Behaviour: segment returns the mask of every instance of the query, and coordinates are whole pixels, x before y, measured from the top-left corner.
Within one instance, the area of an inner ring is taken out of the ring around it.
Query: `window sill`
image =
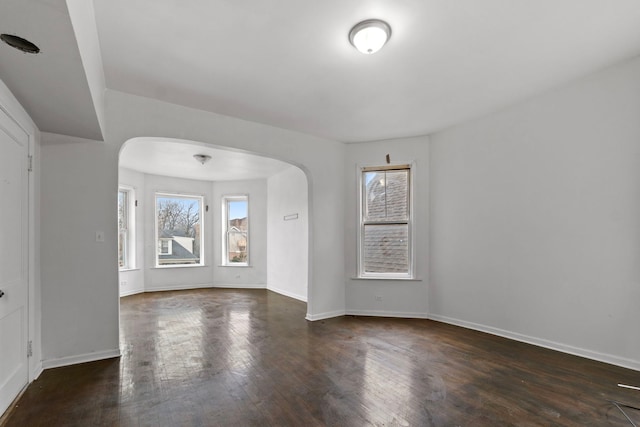
[[[385,281],[411,281],[420,282],[424,280],[422,278],[408,277],[392,277],[372,276],[368,276],[366,277],[350,277],[350,280],[360,280],[367,281],[371,280],[378,281],[380,280]]]
[[[141,269],[137,268],[122,268],[118,270],[120,271],[118,272],[127,272],[138,271]]]
[[[236,264],[238,265],[230,264],[220,264],[222,265],[218,265],[218,267],[222,267],[243,268],[250,268],[254,267],[252,265],[244,264]]]
[[[169,265],[155,266],[150,268],[153,269],[167,269],[186,268],[190,268],[207,267],[207,265],[201,264],[182,264],[180,265]]]

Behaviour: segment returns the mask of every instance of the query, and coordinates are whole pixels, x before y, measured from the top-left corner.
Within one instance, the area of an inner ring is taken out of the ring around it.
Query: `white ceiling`
[[[95,13],[69,15],[67,6],[83,4],[84,0],[1,0],[0,5],[0,32],[20,35],[38,43],[43,53],[36,56],[21,54],[0,43],[0,78],[6,83],[43,131],[97,139],[102,139],[83,64],[90,63],[78,48],[73,32],[90,21],[97,26],[100,53],[90,60],[101,58],[108,88],[348,142],[427,134],[498,109],[617,62],[640,55],[640,0],[421,0],[381,1],[219,0],[94,0]],[[347,33],[355,23],[368,18],[384,18],[394,31],[388,45],[372,56],[361,55],[348,42]]]
[[[292,166],[286,163],[273,159],[240,152],[218,149],[203,145],[166,139],[148,138],[140,138],[130,142],[121,150],[119,166],[145,173],[159,175],[209,181],[215,181],[261,179],[267,178]],[[203,165],[194,158],[195,154],[211,155],[211,159]]]
[[[413,0],[393,1],[371,0],[351,1],[251,0],[239,1],[215,0],[157,1],[148,0],[94,0],[107,87],[149,97],[348,142],[425,134],[497,109],[613,63],[640,54],[640,0]],[[348,30],[356,23],[367,18],[382,18],[392,26],[391,40],[379,53],[365,57],[348,43]]]
[[[41,131],[97,140],[102,140],[102,133],[69,14],[65,0],[0,0],[0,32],[19,36],[27,39],[36,44],[42,51],[37,55],[21,53],[0,41],[0,78],[9,88],[32,118]]]

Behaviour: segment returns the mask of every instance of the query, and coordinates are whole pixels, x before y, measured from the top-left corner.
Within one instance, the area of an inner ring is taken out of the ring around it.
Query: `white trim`
[[[119,272],[135,270],[137,266],[136,261],[136,205],[136,189],[132,186],[124,184],[119,184],[118,189],[118,193],[123,192],[126,194],[126,208],[127,212],[126,225],[127,242],[125,249],[126,267],[119,268]],[[118,238],[120,235],[120,229],[118,229]]]
[[[428,318],[432,320],[483,332],[526,343],[594,360],[638,371],[640,371],[640,360],[636,360],[624,358],[612,355],[593,351],[560,343],[517,333],[493,327],[439,315],[430,314]]]
[[[171,192],[158,190],[153,193],[154,201],[153,211],[154,215],[154,234],[155,238],[154,249],[154,264],[152,268],[166,268],[167,265],[159,265],[159,255],[167,255],[172,253],[164,254],[160,253],[158,246],[158,243],[160,239],[158,233],[158,197],[165,198],[198,199],[199,203],[200,246],[199,263],[195,264],[179,264],[171,265],[180,267],[187,266],[194,266],[205,267],[205,241],[204,237],[205,231],[204,217],[206,201],[204,194],[189,194],[177,192]]]
[[[267,285],[267,289],[270,291],[289,297],[306,303],[307,302],[307,298],[305,296],[275,287]]]
[[[212,288],[239,289],[267,289],[266,284],[190,284],[185,285],[170,285],[155,287],[146,287],[142,289],[131,290],[120,294],[120,297],[128,296],[142,293],[153,292],[178,291],[183,290],[209,289]]]
[[[222,226],[221,230],[224,236],[222,240],[222,258],[221,262],[222,266],[235,266],[246,267],[250,266],[250,254],[251,250],[250,237],[250,209],[249,194],[230,194],[228,195],[223,195],[221,204],[222,210]],[[245,201],[247,206],[247,213],[246,250],[247,258],[245,262],[232,262],[228,259],[229,251],[229,231],[228,227],[229,219],[229,203],[234,201]]]
[[[420,282],[424,280],[419,277],[408,277],[386,276],[382,276],[378,275],[376,276],[351,277],[350,276],[349,280],[362,280],[367,281],[371,280],[394,281],[409,281]]]
[[[36,321],[36,313],[41,314],[41,309],[35,304],[41,300],[41,293],[36,294],[36,285],[40,285],[39,274],[39,265],[36,265],[36,253],[40,250],[36,246],[39,241],[40,236],[36,234],[37,227],[36,218],[40,213],[35,211],[39,204],[39,194],[35,193],[39,190],[39,186],[36,182],[40,180],[39,161],[40,132],[33,120],[4,82],[0,78],[0,109],[28,135],[27,148],[27,155],[32,156],[32,170],[27,173],[28,197],[27,195],[28,212],[27,227],[28,231],[27,254],[27,341],[32,341],[33,356],[27,360],[28,370],[28,384],[37,378],[42,370],[41,362],[37,362],[41,353],[41,328],[40,323]]]
[[[362,316],[385,317],[399,318],[416,319],[429,319],[429,315],[427,313],[407,312],[390,311],[378,310],[357,310],[348,309],[346,311],[346,315]]]
[[[212,284],[185,284],[183,285],[167,285],[155,287],[146,287],[140,292],[160,292],[167,291],[188,290],[193,290],[198,289],[211,288],[216,287]]]
[[[108,350],[64,357],[53,359],[43,360],[42,365],[44,369],[48,369],[72,365],[89,362],[121,357],[120,349],[111,349],[113,350]]]
[[[335,310],[337,311],[326,312],[322,313],[314,314],[307,313],[305,317],[306,320],[311,321],[316,321],[331,318],[343,316],[346,314],[345,310]]]
[[[120,293],[119,297],[124,297],[138,294],[143,293],[146,291],[142,289],[133,289],[135,290],[131,290],[125,291]]]
[[[405,162],[395,162],[387,165],[361,164],[356,165],[358,195],[357,216],[357,231],[356,235],[357,239],[356,275],[360,278],[365,279],[378,279],[378,278],[390,280],[399,279],[414,279],[416,276],[415,241],[416,239],[414,231],[415,177],[416,161],[407,161]],[[365,222],[364,217],[364,199],[365,187],[363,177],[364,172],[395,170],[397,169],[409,170],[408,177],[408,202],[409,214],[407,222],[409,243],[408,248],[408,258],[409,268],[407,273],[368,273],[364,271],[364,249],[363,247]]]
[[[40,225],[39,221],[40,211],[40,181],[41,177],[40,164],[40,134],[36,127],[35,133],[29,133],[29,154],[32,159],[32,170],[28,174],[28,209],[29,213],[28,224],[29,239],[28,246],[28,338],[32,346],[32,360],[29,364],[29,373],[28,378],[30,382],[38,378],[43,370],[41,360],[42,351],[41,338],[41,323],[42,319],[41,300],[42,300],[40,270]],[[39,292],[35,293],[38,286]]]
[[[201,264],[166,264],[164,265],[149,267],[150,270],[157,269],[169,269],[188,268],[205,268],[210,267],[209,265]]]
[[[42,373],[44,369],[43,370],[43,365],[42,361],[40,361],[35,365],[34,369],[34,373],[33,371],[34,376],[32,380],[30,381],[36,380]]]
[[[218,288],[226,288],[247,289],[268,289],[266,284],[215,284],[211,287]]]

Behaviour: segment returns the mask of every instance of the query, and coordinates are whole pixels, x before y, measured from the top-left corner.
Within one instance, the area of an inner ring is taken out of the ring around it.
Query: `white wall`
[[[429,310],[435,318],[571,352],[640,370],[640,340],[638,336],[640,288],[640,59],[635,59],[477,121],[457,126],[432,136],[431,163],[431,283],[429,295]]]
[[[346,270],[346,293],[347,313],[354,314],[406,317],[427,317],[427,293],[429,266],[428,242],[429,172],[429,137],[407,138],[347,145],[345,163],[345,195],[344,202],[345,210],[344,219]],[[357,279],[357,230],[359,222],[358,215],[358,185],[359,168],[363,166],[385,166],[387,153],[394,164],[414,163],[414,199],[413,203],[414,223],[414,240],[416,280],[399,280]]]
[[[266,155],[301,166],[309,178],[310,210],[310,288],[307,317],[313,320],[343,314],[345,310],[344,285],[344,241],[342,231],[344,170],[325,167],[342,163],[344,147],[341,143],[281,129],[122,93],[106,90],[106,138],[104,143],[49,134],[43,141],[42,156],[42,290],[43,356],[47,366],[96,359],[118,354],[118,311],[117,220],[118,157],[120,148],[129,139],[141,136],[155,136],[191,140]],[[105,231],[106,242],[95,242],[95,231]]]
[[[120,271],[120,296],[131,295],[135,293],[208,287],[267,288],[267,180],[225,181],[212,182],[192,180],[146,174],[123,168],[119,168],[119,184],[134,187],[139,206],[135,209],[136,221],[136,269]],[[209,212],[204,212],[203,245],[205,266],[198,267],[156,268],[155,263],[155,192],[173,192],[181,194],[192,194],[205,196],[204,204],[209,206]],[[250,267],[231,267],[222,265],[222,196],[237,194],[247,195],[249,199],[250,243]]]
[[[639,369],[640,344],[635,328],[640,322],[636,301],[640,300],[640,239],[640,95],[640,60],[633,61],[488,117],[433,135],[430,151],[425,137],[348,146],[303,134],[107,90],[107,139],[102,143],[49,134],[42,136],[42,332],[43,356],[48,365],[117,355],[118,337],[117,213],[116,206],[118,151],[124,142],[137,136],[158,136],[203,142],[271,156],[300,166],[308,177],[310,232],[308,318],[319,319],[347,312],[419,316],[429,311],[432,317],[543,344]],[[382,163],[387,152],[394,162],[416,160],[416,209],[418,282],[350,280],[355,275],[356,163]],[[105,231],[106,242],[95,242],[95,231]],[[383,296],[382,305],[374,301],[377,293]]]
[[[308,200],[307,181],[303,172],[295,167],[291,167],[286,170],[269,178],[267,184],[268,189],[267,216],[268,227],[267,246],[267,289],[307,302],[308,268]],[[297,214],[297,219],[284,220],[285,216]]]
[[[134,187],[138,205],[136,212],[136,269],[120,271],[120,295],[124,296],[147,291],[188,289],[206,287],[266,288],[267,268],[267,180],[225,181],[216,182],[192,180],[146,174],[123,168],[119,168],[119,184]],[[156,268],[155,263],[155,192],[173,192],[181,194],[204,195],[204,206],[209,205],[209,211],[204,213],[203,240],[204,260],[205,266],[198,267]],[[250,237],[250,267],[231,267],[222,265],[221,238],[222,240],[222,197],[226,195],[249,195]]]
[[[269,156],[299,166],[307,175],[309,186],[310,221],[309,286],[307,317],[313,320],[339,315],[345,313],[344,272],[344,240],[343,231],[344,169],[326,166],[342,164],[345,146],[341,143],[269,126],[179,106],[150,99],[107,90],[107,134],[106,143],[113,152],[117,152],[122,144],[132,138],[143,136],[154,136],[194,141]],[[101,320],[101,322],[117,321],[117,312]],[[110,222],[116,223],[116,211],[112,210]],[[117,170],[117,164],[109,159],[110,166]]]
[[[115,356],[119,354],[118,337],[117,201],[117,151],[105,143],[43,132],[41,151],[42,178],[41,183],[41,266],[42,288],[42,339],[44,367]],[[96,242],[96,231],[104,232],[105,242]]]
[[[138,206],[134,208],[133,214],[135,234],[135,265],[131,269],[120,271],[119,275],[120,291],[120,296],[124,296],[144,292],[145,288],[145,255],[144,225],[145,221],[144,216],[144,204],[146,191],[145,182],[145,174],[125,168],[119,168],[119,185],[122,185],[133,188],[135,198],[138,202]]]

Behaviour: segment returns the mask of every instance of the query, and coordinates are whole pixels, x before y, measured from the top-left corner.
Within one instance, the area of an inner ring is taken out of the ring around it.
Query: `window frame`
[[[155,238],[154,251],[154,268],[184,268],[205,267],[205,254],[204,245],[205,241],[204,237],[205,231],[204,217],[205,207],[205,198],[203,194],[198,194],[164,191],[154,191],[154,204],[153,208],[154,216],[154,234]],[[158,226],[158,198],[194,199],[199,200],[200,243],[199,263],[164,264],[160,264],[159,256],[173,254],[173,248],[172,241],[169,242],[169,254],[160,254],[160,242]]]
[[[231,195],[223,195],[221,204],[222,214],[222,250],[221,264],[224,266],[233,267],[249,267],[251,258],[250,253],[251,244],[250,243],[250,203],[248,194],[233,194]],[[229,221],[229,202],[233,202],[236,201],[246,201],[247,205],[247,220],[246,243],[246,250],[247,258],[245,262],[232,262],[229,258],[229,231],[228,227]]]
[[[125,244],[123,245],[124,257],[123,255],[124,265],[119,266],[119,271],[124,271],[136,269],[136,247],[135,243],[136,237],[135,228],[136,224],[135,215],[136,202],[135,197],[135,188],[127,185],[118,185],[118,209],[120,205],[119,201],[120,193],[124,193],[126,198],[126,226],[124,229],[120,227],[120,212],[118,212],[118,265],[120,262],[120,258],[119,253],[121,236],[124,231],[125,234]]]
[[[415,190],[414,186],[415,162],[404,162],[384,165],[358,165],[357,169],[358,201],[357,212],[358,216],[357,239],[357,278],[362,279],[412,280],[415,280],[415,257],[414,212],[414,194]],[[365,272],[364,230],[366,225],[404,224],[407,223],[408,233],[408,265],[407,272]],[[366,172],[386,172],[397,170],[408,170],[407,183],[408,187],[407,192],[408,213],[407,220],[367,220],[365,203],[367,199],[366,196],[366,183],[364,177]]]
[[[166,239],[158,239],[159,248],[158,249],[158,254],[161,255],[171,255],[172,253],[172,240]],[[162,244],[163,240],[167,242],[167,252],[163,252],[162,250],[163,246]]]

